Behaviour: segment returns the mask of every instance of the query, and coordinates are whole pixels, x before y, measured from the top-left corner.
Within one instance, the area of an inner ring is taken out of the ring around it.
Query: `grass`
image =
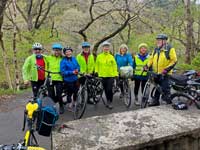
[[[5,95],[10,95],[17,94],[21,94],[27,91],[31,91],[31,88],[27,88],[29,89],[25,89],[23,90],[17,91],[10,89],[0,89],[0,96]]]

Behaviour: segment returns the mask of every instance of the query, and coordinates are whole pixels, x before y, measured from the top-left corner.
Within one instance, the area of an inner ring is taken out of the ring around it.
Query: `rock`
[[[171,108],[171,106],[161,106],[157,107],[154,107],[132,111],[125,112],[112,114],[104,116],[98,116],[90,118],[74,121],[64,123],[66,127],[61,129],[57,127],[53,132],[53,150],[106,150],[110,149],[114,150],[119,149],[123,150],[136,149],[144,149],[148,147],[157,147],[159,150],[167,146],[169,150],[173,142],[183,143],[183,147],[187,140],[186,136],[196,138],[197,140],[200,136],[200,111],[196,109],[194,110],[178,111]],[[186,148],[185,150],[192,150],[190,146],[189,149]],[[181,139],[186,138],[186,141]]]

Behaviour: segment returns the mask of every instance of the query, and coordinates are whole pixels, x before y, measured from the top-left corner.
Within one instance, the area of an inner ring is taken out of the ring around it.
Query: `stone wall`
[[[74,121],[64,123],[65,127],[61,129],[57,127],[53,133],[53,149],[56,150],[124,150],[200,150],[200,110],[194,109],[183,111],[178,111],[171,108],[171,106],[161,106],[157,107],[154,107],[132,111],[125,112],[112,114],[104,116],[100,116]]]

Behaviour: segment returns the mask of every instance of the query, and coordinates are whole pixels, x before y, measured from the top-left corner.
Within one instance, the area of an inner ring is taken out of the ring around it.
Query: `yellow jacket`
[[[169,59],[166,58],[165,49],[162,49],[161,48],[160,53],[159,57],[157,51],[154,55],[154,50],[151,56],[147,65],[149,66],[147,67],[152,67],[153,71],[154,72],[160,74],[161,74],[164,69],[170,72],[167,73],[169,74],[173,73],[172,72],[173,67],[176,65],[177,60],[176,51],[175,53],[175,48],[171,48],[169,54]]]
[[[117,67],[117,65],[114,57],[109,53],[102,52],[102,53],[97,56],[95,67],[95,72],[99,74],[97,75],[100,77],[114,77],[118,76]]]

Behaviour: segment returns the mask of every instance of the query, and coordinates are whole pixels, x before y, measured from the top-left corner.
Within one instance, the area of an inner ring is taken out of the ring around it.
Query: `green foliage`
[[[4,90],[6,89],[0,89],[0,96],[3,95],[10,95],[15,94],[14,90],[8,89]]]
[[[142,43],[144,43],[148,44],[149,48],[149,52],[151,53],[155,46],[155,40],[156,34],[144,34],[142,35],[132,35],[131,40],[129,45],[130,49],[130,52],[133,53],[137,53],[138,51],[138,45]]]
[[[178,68],[182,70],[189,70],[193,69],[199,71],[200,71],[200,54],[199,52],[193,60],[192,60],[191,64],[187,64],[183,63],[178,65]]]

